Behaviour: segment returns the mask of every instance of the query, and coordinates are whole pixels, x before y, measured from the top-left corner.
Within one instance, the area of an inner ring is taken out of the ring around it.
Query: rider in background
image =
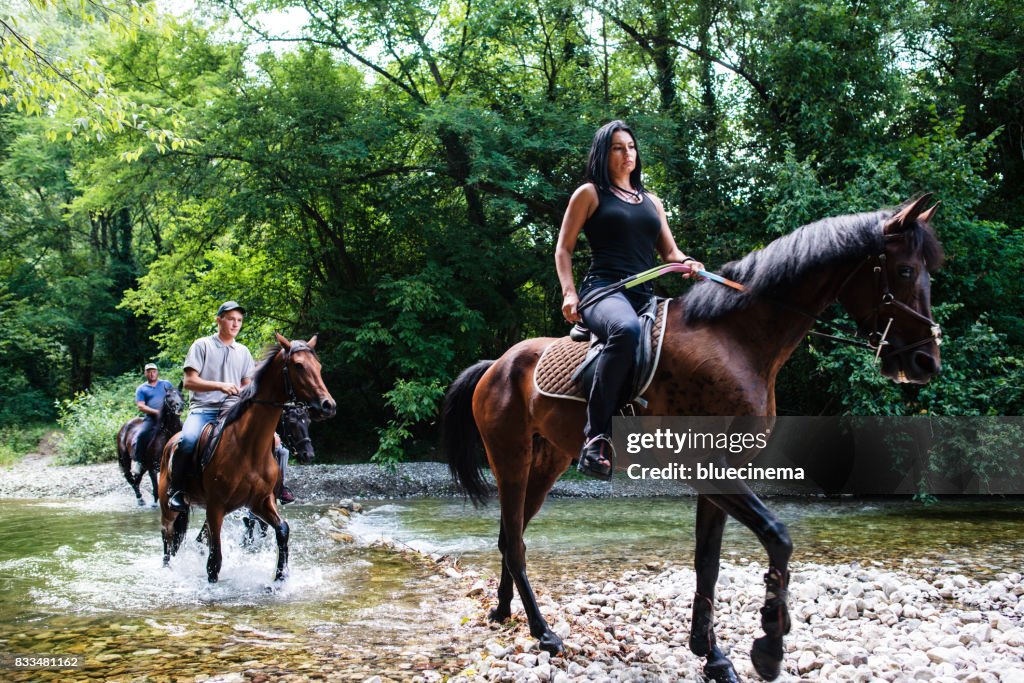
[[[648,284],[629,291],[620,291],[585,309],[581,315],[577,308],[580,298],[592,290],[652,268],[656,250],[664,262],[689,263],[692,270],[704,270],[703,264],[682,253],[672,236],[661,200],[644,188],[641,178],[641,162],[634,134],[624,122],[615,120],[596,131],[587,162],[586,181],[572,195],[562,222],[555,253],[556,268],[563,294],[562,314],[569,323],[582,322],[606,344],[596,363],[595,376],[587,404],[587,421],[577,470],[586,474],[606,479],[612,477],[613,451],[610,439],[611,421],[631,373],[640,333],[639,311],[653,294],[653,288]],[[572,256],[581,229],[586,236],[593,254],[590,266],[577,295],[572,270]]]
[[[139,410],[143,413],[144,421],[138,432],[132,457],[133,463],[132,475],[140,476],[143,470],[142,460],[156,432],[165,397],[167,391],[174,388],[168,381],[159,379],[159,368],[153,363],[147,363],[144,369],[144,374],[146,381],[138,386],[135,393],[135,403]]]

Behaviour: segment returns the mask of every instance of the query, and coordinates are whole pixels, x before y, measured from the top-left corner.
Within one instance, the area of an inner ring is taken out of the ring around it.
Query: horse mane
[[[686,323],[709,320],[746,308],[761,297],[775,295],[810,271],[834,267],[844,262],[885,251],[882,223],[902,208],[889,209],[827,218],[803,226],[736,261],[729,262],[722,267],[722,275],[744,285],[747,291],[741,292],[710,281],[699,281],[684,297]],[[906,231],[909,249],[922,252],[929,270],[937,268],[942,262],[942,248],[930,227],[917,220],[915,226]]]
[[[261,381],[267,374],[274,358],[282,348],[280,344],[271,344],[264,348],[254,373],[251,383],[243,387],[239,395],[239,399],[229,410],[224,418],[224,428],[243,416],[252,404],[259,387]]]

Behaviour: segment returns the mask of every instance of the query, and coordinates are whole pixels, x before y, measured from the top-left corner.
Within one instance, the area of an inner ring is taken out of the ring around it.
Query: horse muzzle
[[[881,371],[883,375],[898,383],[925,384],[941,371],[941,363],[937,347],[932,349],[922,348],[882,356],[882,362]]]
[[[330,397],[320,398],[317,403],[311,403],[309,407],[311,419],[315,421],[322,421],[336,416],[337,408],[336,402]]]

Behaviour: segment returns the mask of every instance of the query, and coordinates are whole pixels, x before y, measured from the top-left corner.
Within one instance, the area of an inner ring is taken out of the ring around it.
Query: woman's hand
[[[577,310],[579,302],[579,296],[574,292],[569,292],[563,297],[562,312],[564,317],[567,322],[572,323],[580,322],[582,318]]]
[[[682,273],[683,278],[699,277],[696,272],[706,270],[704,264],[691,257],[686,257],[682,262],[683,264],[688,266],[690,270]]]

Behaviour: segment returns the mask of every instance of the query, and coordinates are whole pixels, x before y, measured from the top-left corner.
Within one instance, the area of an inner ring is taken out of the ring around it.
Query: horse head
[[[321,364],[315,350],[317,338],[315,334],[309,341],[289,340],[279,334],[275,334],[284,357],[287,380],[294,398],[308,407],[313,420],[323,420],[333,417],[336,413],[337,406],[321,377]]]
[[[309,463],[314,459],[315,453],[309,434],[309,428],[311,420],[308,407],[304,405],[288,407],[283,410],[281,421],[282,440],[291,452],[303,463]]]
[[[178,389],[172,386],[165,394],[164,401],[164,410],[173,415],[180,416],[184,407],[184,400],[182,395]]]
[[[883,375],[898,382],[922,384],[928,382],[940,369],[941,328],[932,318],[930,294],[930,272],[942,264],[942,248],[928,224],[938,204],[924,210],[932,195],[925,194],[881,222],[882,248],[856,271],[839,295],[840,301],[856,320],[859,330],[876,350]]]

